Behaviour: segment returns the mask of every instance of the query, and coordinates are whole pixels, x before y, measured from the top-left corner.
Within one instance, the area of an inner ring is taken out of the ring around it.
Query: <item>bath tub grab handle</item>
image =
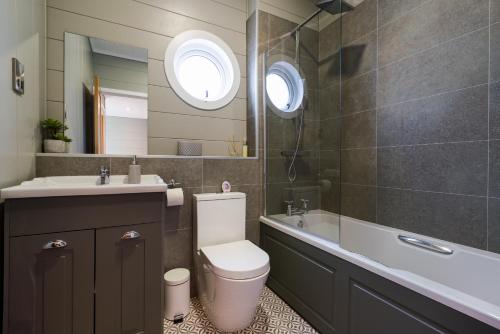
[[[454,251],[451,249],[447,247],[439,245],[434,244],[428,241],[423,240],[408,236],[402,235],[398,235],[398,239],[408,244],[425,249],[438,253],[446,255],[451,255]]]

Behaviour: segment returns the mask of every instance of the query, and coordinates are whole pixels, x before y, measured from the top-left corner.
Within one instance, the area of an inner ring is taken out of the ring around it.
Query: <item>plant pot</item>
[[[65,142],[65,153],[69,153],[70,151],[70,147],[71,143],[69,142]]]
[[[47,153],[65,153],[66,151],[66,142],[65,142],[61,140],[45,139],[44,142],[44,152]]]

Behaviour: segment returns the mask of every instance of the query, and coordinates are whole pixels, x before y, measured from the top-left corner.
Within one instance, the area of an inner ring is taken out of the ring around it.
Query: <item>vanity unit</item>
[[[162,333],[162,243],[161,232],[164,213],[166,184],[158,176],[142,176],[142,184],[128,185],[124,176],[112,176],[108,185],[98,185],[94,176],[41,178],[1,191],[5,202],[4,231],[5,252],[4,299],[4,333],[49,333],[53,334],[86,333],[106,334],[123,333]]]

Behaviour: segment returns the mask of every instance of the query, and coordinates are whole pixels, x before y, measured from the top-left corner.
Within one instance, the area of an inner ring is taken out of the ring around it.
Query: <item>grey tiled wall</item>
[[[500,251],[500,1],[478,0],[437,0],[417,1],[365,0],[362,4],[342,18],[342,40],[343,58],[350,63],[342,65],[342,112],[338,120],[342,125],[342,149],[341,208],[343,214],[495,252]],[[320,40],[327,38],[322,30]]]
[[[220,192],[221,183],[225,180],[231,182],[234,191],[239,191],[247,193],[247,205],[246,230],[248,239],[258,244],[259,232],[259,225],[258,220],[261,213],[261,192],[261,172],[260,161],[256,159],[221,159],[199,158],[141,158],[137,161],[142,167],[142,174],[157,174],[165,180],[174,178],[177,182],[181,182],[184,190],[185,201],[182,207],[166,208],[166,223],[164,229],[165,252],[164,257],[165,271],[177,267],[192,268],[193,236],[193,220],[192,195],[196,193],[211,192]],[[70,175],[97,175],[100,165],[109,166],[113,175],[127,174],[131,158],[68,157],[38,156],[36,162],[36,175],[40,177],[47,176]]]

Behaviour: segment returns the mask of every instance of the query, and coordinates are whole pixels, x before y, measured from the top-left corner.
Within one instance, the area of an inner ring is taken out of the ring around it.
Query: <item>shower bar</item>
[[[430,242],[412,237],[403,235],[398,235],[398,239],[408,244],[438,253],[446,255],[452,255],[454,251],[451,249],[447,247],[439,245],[434,244]]]

